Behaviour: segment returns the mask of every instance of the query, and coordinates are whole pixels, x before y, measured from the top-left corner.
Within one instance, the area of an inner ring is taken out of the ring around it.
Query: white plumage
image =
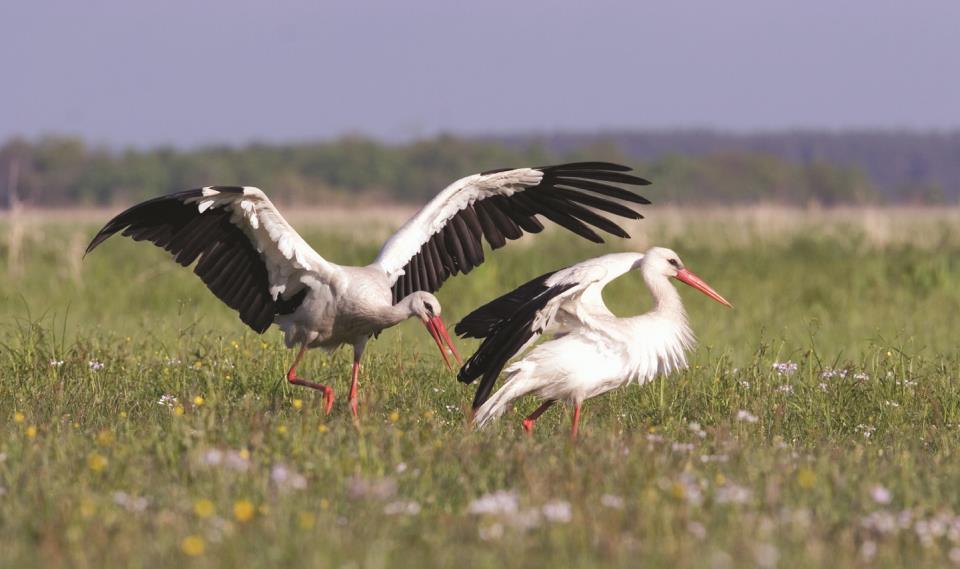
[[[350,403],[356,417],[359,360],[370,337],[413,316],[421,320],[430,332],[448,365],[446,348],[460,360],[440,318],[441,306],[433,294],[449,276],[468,272],[484,261],[483,238],[495,249],[525,233],[542,231],[539,214],[592,241],[603,242],[591,226],[625,238],[629,235],[595,209],[633,220],[642,216],[619,202],[649,203],[645,198],[614,184],[645,185],[648,181],[626,173],[631,168],[602,162],[585,162],[543,167],[500,170],[464,177],[444,189],[387,241],[372,264],[360,267],[340,266],[323,258],[290,226],[260,188],[213,186],[162,196],[131,207],[106,224],[87,247],[88,253],[119,230],[136,240],[148,240],[172,253],[184,267],[197,261],[194,271],[217,297],[239,312],[241,320],[260,334],[276,323],[284,333],[287,347],[301,346],[287,375],[289,382],[323,391],[328,413],[334,400],[332,388],[297,377],[296,368],[308,348],[334,349],[347,343],[355,348]]]
[[[468,382],[483,375],[474,404],[476,426],[481,429],[503,413],[514,400],[525,395],[534,395],[547,401],[524,422],[525,429],[531,430],[535,419],[555,401],[564,401],[574,406],[574,437],[582,402],[634,381],[642,384],[660,375],[670,374],[687,366],[686,352],[694,346],[694,339],[679,294],[668,280],[674,278],[691,285],[721,303],[730,304],[685,267],[673,251],[663,248],[653,248],[645,254],[621,253],[595,258],[531,281],[519,289],[478,309],[458,325],[457,331],[465,336],[484,337],[484,342],[461,370],[460,379]],[[602,289],[614,279],[632,270],[639,270],[654,299],[654,308],[641,316],[617,318],[602,301]],[[486,399],[500,370],[509,358],[527,348],[543,334],[553,334],[555,339],[538,345],[503,371],[503,386],[491,398]]]

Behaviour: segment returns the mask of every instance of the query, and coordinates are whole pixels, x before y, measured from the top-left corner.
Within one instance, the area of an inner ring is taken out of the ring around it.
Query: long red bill
[[[463,363],[448,332],[439,316],[435,316],[425,323],[426,327],[435,341],[448,368],[452,370],[450,362],[446,352],[448,347],[453,354],[459,365]]]
[[[734,306],[705,282],[689,270],[685,268],[677,272],[676,278],[682,282],[700,291],[717,302],[732,308]]]

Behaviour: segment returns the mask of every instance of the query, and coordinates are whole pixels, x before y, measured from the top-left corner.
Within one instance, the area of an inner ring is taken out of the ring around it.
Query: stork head
[[[674,278],[700,291],[709,297],[722,304],[732,308],[731,304],[722,296],[685,266],[679,255],[670,249],[661,247],[654,247],[646,252],[642,261],[644,271],[670,278]]]
[[[463,363],[440,317],[441,311],[441,306],[437,298],[432,294],[422,291],[411,293],[408,299],[411,315],[419,318],[430,333],[437,345],[448,368],[451,368],[447,353],[447,347],[452,352],[458,363]]]

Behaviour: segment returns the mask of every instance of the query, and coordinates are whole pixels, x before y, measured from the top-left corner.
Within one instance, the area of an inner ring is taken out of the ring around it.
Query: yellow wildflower
[[[311,512],[300,512],[298,515],[298,526],[302,529],[311,529],[315,526],[316,520],[316,516]]]
[[[37,427],[33,425],[31,425],[26,429],[25,434],[28,438],[35,438],[37,434]]]
[[[301,399],[294,399],[292,402],[292,406],[296,409],[298,410],[302,408],[303,404],[303,400]]]
[[[25,415],[24,413],[20,411],[16,411],[14,414],[14,422],[18,424],[23,423],[25,420]]]
[[[807,467],[803,467],[798,470],[796,478],[798,484],[801,488],[810,489],[816,484],[817,476],[813,470]]]
[[[88,455],[87,460],[88,468],[94,472],[100,472],[104,470],[107,466],[108,462],[107,458],[95,452]]]
[[[244,460],[249,460],[250,456],[250,451],[246,448],[244,448],[239,451],[240,457]]]
[[[191,535],[184,538],[181,542],[180,546],[183,553],[189,556],[196,557],[204,554],[205,550],[205,543],[202,537],[195,535]]]
[[[99,431],[96,437],[96,441],[98,445],[103,447],[107,447],[111,446],[114,442],[114,437],[112,433],[109,429],[103,429]]]
[[[194,502],[193,507],[194,513],[200,518],[204,519],[213,516],[215,512],[215,506],[212,501],[205,499],[201,499]]]
[[[180,416],[184,415],[185,411],[183,406],[178,404],[174,409],[174,413],[176,416]]]
[[[276,427],[276,432],[281,435],[285,435],[287,432],[287,427],[284,425],[280,425]]]
[[[318,432],[321,433],[325,433],[328,431],[328,427],[324,424],[320,424],[318,427]]]
[[[321,509],[324,510],[328,510],[330,506],[329,500],[325,498],[322,498],[319,503]]]
[[[194,397],[193,402],[195,406],[199,407],[204,405],[205,401],[205,400],[202,395],[198,395]]]
[[[203,364],[201,360],[197,360],[193,365],[194,369],[198,369],[198,370],[202,368]]]
[[[236,520],[243,523],[250,521],[254,517],[255,511],[254,505],[249,501],[244,499],[235,502],[233,508],[233,513]]]
[[[388,418],[391,423],[395,423],[399,421],[400,417],[400,416],[399,412],[395,410],[391,412]]]
[[[82,518],[88,519],[94,516],[96,512],[96,503],[92,499],[88,498],[84,498],[81,502],[79,508],[79,512]]]

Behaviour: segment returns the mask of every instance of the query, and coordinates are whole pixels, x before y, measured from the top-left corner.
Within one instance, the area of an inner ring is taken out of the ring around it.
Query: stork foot
[[[288,380],[291,384],[306,387],[320,391],[321,391],[324,405],[325,414],[329,415],[333,406],[335,396],[332,388],[328,386],[300,378],[296,377],[293,373],[288,375]]]
[[[522,427],[524,431],[528,436],[532,436],[535,424],[535,420],[529,418],[525,418],[522,422]]]

